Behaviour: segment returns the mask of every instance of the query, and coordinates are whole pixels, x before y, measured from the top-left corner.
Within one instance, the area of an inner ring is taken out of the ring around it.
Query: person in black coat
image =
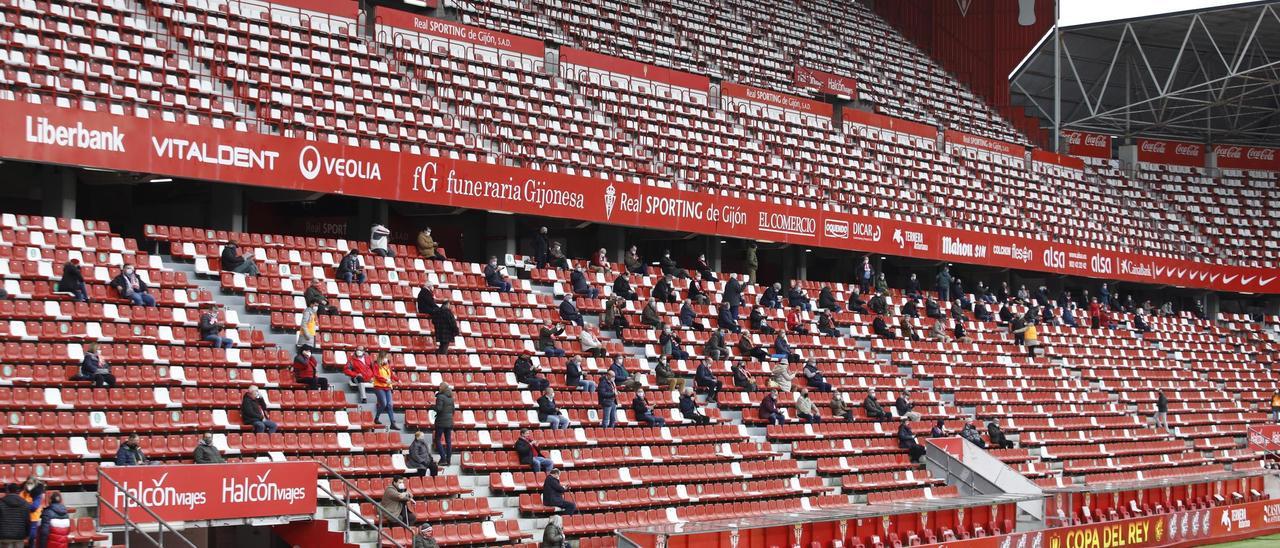
[[[736,333],[741,333],[741,328],[737,320],[737,316],[732,305],[728,301],[721,303],[719,308],[718,321],[718,326],[723,329]]]
[[[707,400],[713,402],[718,402],[718,393],[722,387],[722,382],[716,378],[710,368],[708,360],[703,359],[700,363],[695,372],[694,380],[696,386],[707,390]]]
[[[751,340],[751,335],[743,333],[739,338],[735,346],[740,356],[744,358],[753,358],[760,361],[767,361],[770,357],[768,352],[760,346],[754,344]]]
[[[842,311],[835,298],[830,288],[830,287],[825,286],[821,288],[818,298],[818,308],[837,313]]]
[[[881,405],[876,399],[875,395],[876,393],[874,389],[870,389],[862,404],[864,410],[868,418],[876,420],[886,420],[892,417]]]
[[[653,426],[660,427],[665,426],[665,419],[658,417],[654,414],[654,407],[648,403],[645,397],[645,393],[643,389],[637,389],[631,405],[637,421],[644,423],[649,426]]]
[[[433,292],[430,287],[423,285],[417,296],[417,312],[421,314],[432,316],[438,311],[439,307],[435,300]]]
[[[583,317],[576,305],[576,295],[568,292],[564,297],[559,307],[559,311],[561,319],[575,324],[581,327],[584,323]]]
[[[512,288],[511,282],[507,280],[504,273],[505,269],[499,265],[496,257],[491,257],[484,267],[482,272],[487,286],[496,289],[501,292],[510,292]]]
[[[919,314],[918,310],[919,300],[915,298],[911,298],[907,303],[902,306],[902,314],[907,317],[915,319],[919,319]]]
[[[818,369],[816,360],[809,358],[800,372],[806,380],[807,386],[821,392],[830,392],[832,389],[832,385],[826,381],[820,370]]]
[[[560,482],[560,472],[557,468],[549,473],[544,481],[542,496],[543,505],[563,509],[565,515],[574,515],[578,513],[576,504],[565,499],[564,496],[567,490]]]
[[[639,297],[632,287],[626,274],[621,274],[613,281],[613,294],[627,300],[634,300]]]
[[[781,287],[779,283],[774,283],[765,289],[758,302],[762,306],[773,308],[781,308]]]
[[[989,422],[987,426],[988,432],[988,436],[992,445],[998,448],[1010,449],[1014,447],[1013,442],[1007,439],[1007,438],[1003,431],[995,420]]]
[[[687,328],[700,331],[705,330],[705,326],[701,322],[697,320],[697,315],[689,300],[687,298],[682,302],[678,317],[681,326]]]
[[[277,424],[269,418],[268,406],[256,386],[250,386],[243,397],[240,409],[242,424],[251,426],[255,433],[274,433],[277,429]]]
[[[363,264],[361,263],[358,250],[352,248],[340,261],[337,267],[336,274],[337,279],[349,283],[363,283],[367,280]]]
[[[775,335],[778,331],[768,324],[766,318],[758,305],[752,307],[749,316],[749,323],[752,330],[765,335]]]
[[[686,387],[682,392],[679,401],[679,410],[683,418],[692,422],[698,425],[705,425],[710,423],[710,419],[703,414],[699,413],[698,407],[694,398],[694,392],[692,388]]]
[[[868,313],[867,302],[863,300],[858,293],[851,293],[848,302],[848,309],[851,313],[860,314],[864,314]]]
[[[548,231],[547,227],[543,226],[538,229],[534,239],[534,252],[535,268],[543,268],[548,262],[550,246],[548,236]]]
[[[533,363],[529,351],[526,350],[517,358],[514,364],[514,376],[518,382],[525,385],[530,389],[536,391],[541,391],[545,389],[549,386],[549,381],[539,375],[536,367]]]
[[[728,281],[726,281],[722,294],[722,300],[730,304],[732,308],[735,320],[739,319],[738,313],[738,309],[742,304],[742,286],[738,279],[737,274],[730,274]]]
[[[599,295],[599,289],[591,285],[586,278],[584,270],[580,267],[574,269],[570,276],[570,283],[574,293],[589,298],[597,298]]]
[[[915,435],[911,429],[907,419],[902,418],[897,434],[899,448],[907,450],[911,462],[918,463],[926,451],[924,447],[918,443]]]
[[[673,276],[677,278],[686,279],[689,277],[686,270],[678,267],[677,263],[671,258],[669,250],[664,250],[663,254],[659,261],[659,265],[662,272],[665,276]]]
[[[79,373],[70,380],[91,381],[91,387],[102,387],[113,388],[116,384],[116,378],[111,372],[106,360],[102,359],[99,353],[97,343],[90,343],[85,350]]]
[[[909,278],[905,294],[914,299],[920,299],[922,294],[921,287],[917,274],[912,273]]]
[[[819,312],[816,321],[816,327],[820,334],[829,337],[837,337],[842,336],[836,327],[829,313],[824,311],[825,312]]]
[[[882,338],[890,340],[896,339],[896,336],[888,326],[882,315],[876,315],[872,324],[872,330],[874,334]]]
[[[330,304],[328,299],[320,289],[320,279],[313,279],[308,286],[303,295],[305,303],[307,307],[315,306],[317,313],[332,315],[338,313],[338,308]]]
[[[939,302],[931,297],[928,297],[925,302],[926,315],[930,318],[940,320],[945,318],[945,315],[942,313]]]
[[[779,408],[777,403],[778,389],[772,388],[762,401],[759,410],[759,418],[766,420],[768,424],[775,425],[781,425],[785,423],[785,417]]]
[[[0,501],[0,544],[7,547],[20,548],[30,535],[30,519],[31,505],[20,496],[21,486],[11,483],[4,486],[5,496]]]
[[[569,425],[569,420],[558,408],[554,400],[554,389],[548,387],[544,389],[543,394],[537,401],[537,413],[540,421],[547,423],[553,429],[566,429]]]
[[[658,279],[651,291],[651,295],[652,299],[667,303],[677,303],[673,289],[668,277],[665,275]]]
[[[244,274],[252,276],[259,276],[259,269],[255,262],[250,258],[248,254],[239,255],[237,246],[235,242],[228,242],[224,247],[220,255],[220,269],[223,271]]]
[[[64,265],[61,277],[56,286],[56,290],[60,292],[67,292],[72,293],[74,300],[80,302],[88,302],[87,289],[82,272],[79,259],[73,259]]]
[[[794,307],[798,306],[805,311],[811,311],[811,304],[807,295],[800,286],[798,281],[793,280],[787,295],[788,306]]]
[[[432,317],[432,321],[437,347],[436,354],[447,354],[449,346],[458,334],[458,326],[456,318],[450,306],[446,303],[440,305],[439,309]]]
[[[549,472],[553,470],[554,466],[553,461],[543,456],[536,444],[531,438],[532,432],[526,428],[521,430],[521,433],[514,446],[519,463],[531,467],[533,472]]]
[[[698,256],[696,268],[699,273],[701,279],[705,281],[719,281],[718,279],[710,267],[706,259],[705,254],[701,254]]]
[[[426,437],[422,431],[417,431],[408,449],[408,454],[406,458],[406,466],[417,470],[416,474],[410,474],[422,477],[429,473],[432,477],[436,477],[439,472],[439,467],[431,455],[431,449]]]

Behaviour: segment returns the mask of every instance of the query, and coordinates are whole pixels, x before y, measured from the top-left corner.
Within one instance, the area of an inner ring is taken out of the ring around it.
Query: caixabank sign
[[[152,513],[167,522],[196,521],[313,514],[317,506],[316,494],[317,464],[310,462],[266,462],[256,463],[115,467],[102,470],[111,481],[99,478],[99,523],[104,526],[123,525],[123,513],[134,523],[155,523]]]

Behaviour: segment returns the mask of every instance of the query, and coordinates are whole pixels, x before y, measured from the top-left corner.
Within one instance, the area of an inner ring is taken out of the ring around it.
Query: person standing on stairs
[[[437,347],[436,354],[447,354],[449,346],[458,334],[458,326],[456,318],[449,304],[443,302],[432,318],[433,329],[435,334]]]
[[[1163,390],[1157,392],[1157,395],[1155,421],[1156,426],[1168,430],[1167,414],[1168,410],[1168,400]]]
[[[386,351],[381,351],[377,357],[373,366],[373,385],[376,403],[374,420],[377,424],[379,417],[385,412],[388,419],[388,427],[393,430],[398,429],[395,419],[392,393],[394,382],[389,356]]]
[[[305,347],[315,347],[318,330],[318,304],[314,302],[308,304],[302,315],[298,330],[296,345],[300,348]]]
[[[439,465],[444,466],[450,466],[452,457],[452,435],[454,428],[454,416],[456,408],[453,391],[450,385],[442,382],[435,396],[435,401],[431,410],[435,413],[434,424],[433,443],[440,457]]]

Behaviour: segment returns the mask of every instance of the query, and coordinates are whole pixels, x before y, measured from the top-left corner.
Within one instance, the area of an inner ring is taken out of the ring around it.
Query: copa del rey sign
[[[130,521],[136,523],[156,523],[151,514],[139,508],[140,504],[166,522],[197,521],[314,514],[317,506],[316,494],[317,466],[314,462],[265,462],[259,463],[117,467],[102,470],[112,481],[99,478],[99,524],[106,526],[125,524],[121,514],[126,512]]]

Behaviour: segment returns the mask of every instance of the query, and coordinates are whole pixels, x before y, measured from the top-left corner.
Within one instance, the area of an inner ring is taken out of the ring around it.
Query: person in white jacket
[[[381,224],[374,224],[371,229],[370,244],[370,252],[381,257],[395,257],[394,252],[389,249],[388,244],[390,230]]]

